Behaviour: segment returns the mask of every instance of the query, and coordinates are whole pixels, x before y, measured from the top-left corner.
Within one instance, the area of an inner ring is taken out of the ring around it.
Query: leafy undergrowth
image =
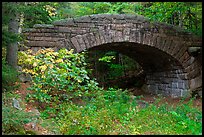
[[[176,108],[170,106],[166,104],[161,105],[157,108],[158,99],[152,104],[145,103],[145,106],[141,106],[137,103],[139,98],[132,99],[129,94],[120,90],[110,89],[107,91],[103,91],[103,93],[95,98],[94,98],[89,101],[84,105],[80,105],[75,103],[65,103],[58,106],[61,108],[58,114],[55,119],[60,127],[59,129],[61,134],[72,135],[72,134],[99,135],[103,134],[107,135],[114,134],[123,134],[127,135],[140,134],[179,134],[177,135],[186,134],[202,134],[202,112],[197,109],[192,107],[192,100],[185,104],[180,103]]]
[[[160,134],[162,135],[166,134],[171,135],[173,134],[178,135],[196,135],[202,133],[202,111],[197,108],[193,105],[193,99],[187,102],[183,103],[183,99],[178,103],[176,107],[172,105],[166,103],[160,104],[161,100],[165,97],[158,97],[154,102],[150,103],[141,100],[141,96],[132,96],[129,92],[118,89],[109,88],[108,90],[102,90],[98,92],[96,97],[89,99],[86,98],[82,99],[78,99],[50,107],[40,111],[40,118],[37,123],[47,130],[51,133],[55,134],[68,135],[80,134],[81,135],[145,135],[149,134],[156,135]],[[5,115],[2,122],[4,129],[8,131],[3,134],[12,134],[10,131],[14,132],[13,134],[42,134],[42,133],[30,130],[23,129],[22,124],[32,121],[32,117],[29,116],[29,113],[25,114],[25,112],[20,111],[10,107],[10,116],[4,107],[3,110],[3,116]],[[20,98],[10,93],[6,93],[8,98]],[[8,104],[5,99],[4,100],[4,104]],[[11,128],[18,127],[15,129]],[[8,127],[9,121],[10,125]]]
[[[36,106],[40,113],[38,124],[47,129],[49,133],[56,134],[69,135],[76,134],[93,135],[126,134],[124,135],[133,134],[139,135],[142,134],[191,134],[196,135],[202,133],[202,111],[194,107],[191,99],[188,103],[181,102],[175,107],[166,104],[158,105],[159,102],[162,97],[160,97],[151,104],[140,100],[141,96],[134,96],[125,90],[110,88],[106,90],[102,88],[98,87],[98,83],[88,77],[88,73],[85,68],[86,64],[83,54],[78,54],[80,53],[73,54],[73,50],[69,51],[62,49],[55,53],[52,49],[47,49],[45,50],[41,50],[34,54],[29,51],[20,53],[19,56],[20,57],[19,62],[25,72],[30,72],[33,76],[33,80],[31,84],[30,91],[24,99],[29,103],[35,103]],[[13,121],[17,122],[19,126],[27,122],[23,121],[24,115],[15,115],[15,113],[8,113],[3,108],[3,120],[4,133],[9,133],[6,127],[10,124],[15,128]],[[11,114],[9,119],[7,118],[7,114]],[[15,131],[16,134],[21,134],[21,132]],[[17,119],[12,119],[13,115]],[[20,114],[25,112],[19,111]],[[23,134],[27,134],[25,131]]]

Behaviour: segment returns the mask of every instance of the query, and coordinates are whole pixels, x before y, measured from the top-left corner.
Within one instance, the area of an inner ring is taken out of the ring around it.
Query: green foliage
[[[144,16],[149,18],[153,21],[166,22],[166,23],[182,27],[196,34],[197,35],[202,36],[202,4],[198,2],[144,2],[146,3],[136,4],[135,6],[135,10],[137,14],[144,15]]]
[[[5,91],[9,91],[15,88],[16,86],[15,87],[15,82],[18,81],[18,77],[17,79],[18,73],[15,69],[8,65],[7,64],[4,58],[2,60],[2,90]]]
[[[33,76],[33,84],[30,89],[34,91],[34,94],[29,94],[28,96],[30,101],[36,100],[42,104],[47,103],[54,102],[58,104],[64,102],[70,101],[75,98],[80,98],[83,96],[89,97],[94,96],[94,94],[98,88],[96,82],[88,77],[88,73],[85,68],[86,65],[85,60],[83,53],[79,54],[80,53],[73,54],[73,50],[68,51],[65,49],[60,49],[57,53],[50,49],[40,50],[36,54],[32,55],[28,50],[26,55],[23,51],[19,53],[19,63],[25,67],[23,71],[31,73]]]
[[[29,28],[33,27],[34,24],[49,24],[53,21],[52,18],[53,14],[56,15],[52,12],[50,11],[54,10],[50,8],[50,3],[46,2],[29,2],[25,4],[23,10],[24,15],[22,16],[24,16],[24,20],[23,27],[25,28]]]
[[[89,52],[86,57],[86,59],[88,63],[90,68],[95,68],[91,71],[94,76],[91,77],[96,77],[98,82],[100,83],[107,82],[110,80],[118,79],[118,77],[121,77],[131,71],[134,72],[140,70],[141,70],[141,68],[137,62],[129,57],[119,53],[115,51],[89,51]],[[117,85],[115,86],[121,86],[119,85],[115,84]]]
[[[197,135],[202,132],[202,112],[192,107],[190,102],[186,104],[182,104],[182,102],[175,108],[165,104],[158,106],[155,104],[157,101],[153,104],[148,105],[143,108],[139,107],[138,103],[139,99],[137,98],[131,99],[129,93],[116,89],[110,88],[105,91],[99,92],[97,97],[93,98],[84,105],[81,106],[74,104],[65,103],[61,104],[60,114],[57,118],[58,127],[60,127],[61,134],[70,135],[74,134],[93,135],[98,135],[121,134],[130,135],[141,134],[149,134],[147,133],[156,134],[190,134]]]
[[[10,105],[12,105],[12,98],[20,98],[17,95],[9,92],[8,92],[1,94],[3,95],[2,104],[2,134],[22,134],[28,134],[26,130],[24,129],[23,125],[27,123],[32,122],[32,118],[34,118],[34,117],[31,112],[26,112],[22,110],[19,110]]]
[[[116,59],[115,58],[114,56],[105,56],[101,58],[99,58],[99,61],[107,62],[111,62],[112,59]]]

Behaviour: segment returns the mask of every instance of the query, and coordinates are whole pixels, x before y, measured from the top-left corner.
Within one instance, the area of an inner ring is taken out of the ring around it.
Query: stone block
[[[36,29],[36,32],[45,33],[54,33],[58,32],[58,28],[49,29],[45,29],[43,28],[41,29]]]
[[[64,41],[66,49],[68,49],[69,50],[74,48],[74,47],[70,40],[69,39],[65,39]]]
[[[61,27],[58,27],[58,32],[63,33],[71,33],[72,32],[72,28],[63,26],[59,26]]]
[[[129,41],[130,37],[130,28],[125,28],[123,31],[124,41]]]
[[[96,26],[100,32],[100,30],[104,30],[105,28],[105,27],[102,23],[101,25],[97,24]]]
[[[189,58],[190,60],[190,57],[187,51],[185,51],[183,55],[180,57],[179,61],[183,63],[183,62],[188,60]]]
[[[178,88],[181,89],[185,89],[185,84],[182,82],[178,82]]]
[[[90,23],[92,21],[90,17],[91,16],[85,15],[87,16],[78,17],[73,19],[74,22],[79,24],[79,22],[85,23],[83,22],[88,23]]]
[[[171,45],[172,41],[171,39],[167,39],[164,46],[163,51],[164,51],[168,53],[170,53],[168,50]]]
[[[77,27],[82,28],[91,28],[96,27],[94,23],[76,23]]]
[[[167,37],[163,37],[162,40],[162,42],[160,46],[160,50],[164,51],[165,46],[168,38]]]
[[[122,42],[123,40],[123,36],[121,31],[116,31],[115,33],[115,37],[113,38],[114,42]]]
[[[199,76],[195,78],[190,80],[190,89],[193,90],[197,88],[202,87],[202,75]]]
[[[151,41],[153,36],[151,32],[149,32],[146,36],[146,41],[145,39],[146,43],[144,44],[149,45],[151,46]]]
[[[61,45],[61,43],[57,42],[43,41],[29,41],[25,44],[29,47],[52,47]]]
[[[161,83],[166,84],[172,83],[170,82],[172,81],[168,78],[162,78],[161,81]]]
[[[181,97],[182,93],[181,95],[182,90],[180,89],[173,89],[170,94],[172,98],[177,98]]]
[[[30,74],[26,73],[22,72],[24,73],[22,73],[17,77],[19,78],[21,82],[28,82],[32,81],[32,78]]]
[[[97,32],[94,33],[94,34],[96,41],[96,45],[101,45],[102,44],[99,33]]]
[[[106,43],[110,43],[113,42],[113,39],[109,33],[109,31],[105,31],[105,35],[104,35],[106,42]]]
[[[84,29],[80,28],[79,28],[77,29],[71,29],[71,34],[81,35],[86,33],[91,32],[87,29],[82,28]]]
[[[179,48],[180,44],[178,41],[176,41],[173,43],[174,47],[171,52],[172,57],[173,56],[178,53]]]
[[[99,34],[100,39],[102,43],[102,44],[107,43],[108,43],[108,34],[103,30],[104,31],[100,31]]]
[[[138,31],[138,33],[137,31],[135,37],[136,35],[136,42],[138,43],[142,43],[142,39],[143,35],[142,32]]]
[[[88,39],[87,40],[87,35],[89,34],[84,34],[86,35],[82,35],[85,45],[85,46],[87,50],[90,46],[91,48],[91,46]]]
[[[163,38],[160,36],[158,36],[156,40],[156,41],[155,45],[156,43],[155,47],[159,49],[160,49],[161,45],[162,47]]]
[[[76,37],[72,37],[71,40],[72,44],[76,47],[77,52],[81,51],[81,49]]]
[[[183,74],[179,74],[179,78],[183,80],[186,80],[187,78],[187,73],[181,73]]]
[[[125,20],[113,20],[112,23],[122,24],[126,24],[128,22]]]
[[[102,44],[106,42],[105,38],[104,37],[105,34],[104,30],[100,30],[102,31],[99,31],[99,36]]]
[[[118,37],[114,34],[116,33],[115,30],[110,30],[109,33],[109,37],[111,37],[111,42],[115,42],[114,39],[115,41],[115,37]]]
[[[196,68],[198,69],[195,69],[193,70],[188,73],[187,74],[187,78],[189,79],[193,79],[199,76],[200,76],[201,72],[200,73],[200,69]]]
[[[47,29],[51,28],[54,28],[54,25],[48,24],[36,24],[32,27],[35,28],[49,28]]]
[[[75,26],[76,25],[73,20],[73,18],[67,18],[69,19],[64,19],[56,21],[53,22],[53,25],[56,26]]]
[[[166,90],[162,90],[160,94],[162,94],[164,96],[170,96],[170,92],[172,91]]]
[[[179,51],[178,52],[174,57],[178,59],[180,59],[180,58],[185,52],[187,49],[187,47],[183,46],[181,46]],[[180,60],[178,61],[182,62]]]
[[[174,82],[172,84],[172,88],[175,89],[179,88],[178,87],[178,83]]]
[[[95,37],[93,33],[89,33],[88,37],[87,37],[89,41],[91,47],[97,46],[96,45],[96,41]]]
[[[86,46],[82,36],[80,35],[76,36],[77,39],[80,47],[80,51],[82,51],[86,49]]]
[[[168,50],[168,53],[173,56],[173,52],[174,48],[179,48],[175,46],[177,46],[175,42],[173,40],[171,44],[171,45]]]

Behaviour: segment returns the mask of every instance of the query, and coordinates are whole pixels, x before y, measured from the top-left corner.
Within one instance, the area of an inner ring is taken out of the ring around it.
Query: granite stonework
[[[163,23],[156,22],[152,22],[148,19],[138,15],[112,14],[98,14],[94,15],[89,15],[81,17],[65,19],[53,22],[52,24],[36,24],[33,28],[24,30],[23,33],[25,35],[26,39],[25,45],[35,51],[36,51],[42,48],[54,48],[56,51],[61,48],[73,49],[77,52],[81,52],[87,49],[98,47],[106,47],[103,45],[107,45],[115,50],[119,49],[119,51],[124,52],[133,59],[138,53],[139,57],[135,58],[136,61],[140,60],[141,66],[148,64],[147,66],[153,70],[145,70],[147,74],[147,83],[149,91],[166,95],[170,95],[173,97],[180,97],[186,95],[195,89],[202,87],[202,64],[198,57],[190,55],[188,48],[191,47],[202,47],[202,38],[197,37],[190,33],[178,27]],[[179,69],[175,69],[175,65],[181,66]],[[202,57],[202,52],[197,55]],[[166,66],[159,60],[162,60]],[[164,61],[161,59],[165,56]],[[143,57],[146,61],[142,61]],[[151,60],[151,58],[155,58],[155,60]],[[159,64],[155,66],[151,64]],[[159,72],[157,68],[161,68]],[[128,47],[129,44],[133,45]],[[114,46],[118,44],[120,46]],[[196,50],[193,50],[194,53]],[[178,63],[171,63],[176,62]]]

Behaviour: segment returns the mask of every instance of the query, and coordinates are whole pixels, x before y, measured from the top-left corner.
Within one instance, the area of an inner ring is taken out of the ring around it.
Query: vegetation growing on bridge
[[[37,122],[43,125],[47,125],[48,130],[56,134],[136,134],[201,134],[202,130],[202,111],[193,107],[193,99],[186,104],[181,102],[178,106],[174,107],[165,104],[158,106],[159,99],[152,104],[140,101],[141,96],[134,97],[131,93],[115,88],[104,89],[98,86],[98,83],[90,77],[91,73],[85,66],[87,65],[84,54],[74,54],[72,50],[61,49],[58,53],[50,49],[42,50],[34,54],[29,51],[23,52],[18,52],[17,44],[22,38],[18,34],[19,24],[22,28],[31,27],[35,24],[48,24],[56,20],[65,18],[102,13],[137,14],[143,15],[155,21],[161,21],[182,27],[191,31],[198,35],[202,35],[202,17],[201,13],[202,7],[201,3],[191,2],[170,2],[166,3],[152,2],[125,2],[85,2],[73,3],[67,2],[63,3],[59,2],[25,2],[19,3],[3,2],[2,37],[3,50],[2,61],[2,89],[3,93],[2,108],[2,124],[3,134],[37,134],[26,129],[23,125],[33,121],[33,115],[23,111],[26,109],[24,100],[20,101],[20,105],[24,110],[18,110],[12,107],[12,99],[20,99],[19,95],[15,92],[19,90],[17,77],[18,73],[16,70],[18,64],[23,67],[24,71],[29,73],[34,77],[30,87],[31,93],[27,94],[26,103],[36,103],[40,113],[40,117]],[[127,62],[126,66],[111,59],[118,58],[119,54],[115,52],[103,52],[99,60],[95,61],[94,63],[102,61],[109,69],[110,78],[123,75],[124,69],[129,70],[133,66],[139,68],[137,64],[134,64],[123,55],[120,59]],[[20,19],[20,25],[16,19]],[[99,67],[95,66],[97,71]]]

